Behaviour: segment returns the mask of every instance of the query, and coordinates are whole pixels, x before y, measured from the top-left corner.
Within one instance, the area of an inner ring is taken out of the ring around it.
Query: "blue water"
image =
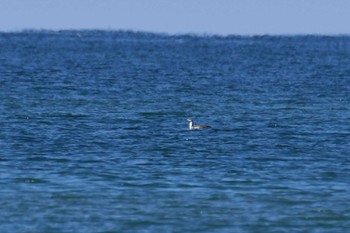
[[[0,233],[33,232],[260,232],[350,232],[350,37],[302,36],[219,37],[215,36],[174,36],[127,32],[92,31],[28,32],[0,34]],[[196,123],[212,125],[210,130],[189,131],[186,120],[190,116]]]

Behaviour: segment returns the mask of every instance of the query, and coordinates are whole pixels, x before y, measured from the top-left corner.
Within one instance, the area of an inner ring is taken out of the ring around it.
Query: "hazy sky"
[[[0,0],[0,31],[17,31],[25,29],[91,29],[136,30],[156,32],[177,33],[204,33],[225,35],[230,34],[325,34],[350,34],[350,0]]]

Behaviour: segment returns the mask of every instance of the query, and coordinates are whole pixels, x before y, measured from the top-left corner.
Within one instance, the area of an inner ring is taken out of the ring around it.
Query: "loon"
[[[187,119],[187,120],[189,123],[189,130],[197,129],[210,128],[211,128],[211,126],[205,125],[195,125],[193,124],[193,120],[190,118]]]

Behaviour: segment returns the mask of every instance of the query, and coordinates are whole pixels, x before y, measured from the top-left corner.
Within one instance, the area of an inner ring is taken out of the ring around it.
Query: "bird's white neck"
[[[193,122],[191,121],[189,121],[189,129],[191,130],[193,127]]]

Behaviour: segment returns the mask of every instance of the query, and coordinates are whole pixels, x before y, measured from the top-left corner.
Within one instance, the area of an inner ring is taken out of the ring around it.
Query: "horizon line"
[[[236,36],[241,37],[250,37],[269,36],[273,37],[274,36],[284,36],[288,37],[299,36],[308,36],[341,37],[349,37],[350,33],[229,33],[225,34],[204,32],[180,32],[174,33],[148,30],[122,29],[100,28],[83,28],[79,29],[73,28],[51,29],[41,28],[43,29],[35,28],[25,28],[23,29],[16,29],[4,30],[0,29],[0,33],[10,34],[13,33],[38,32],[51,32],[55,33],[62,32],[91,32],[95,31],[104,32],[116,32],[133,33],[135,34],[140,33],[157,35],[168,36],[186,36],[209,37],[232,37]]]

